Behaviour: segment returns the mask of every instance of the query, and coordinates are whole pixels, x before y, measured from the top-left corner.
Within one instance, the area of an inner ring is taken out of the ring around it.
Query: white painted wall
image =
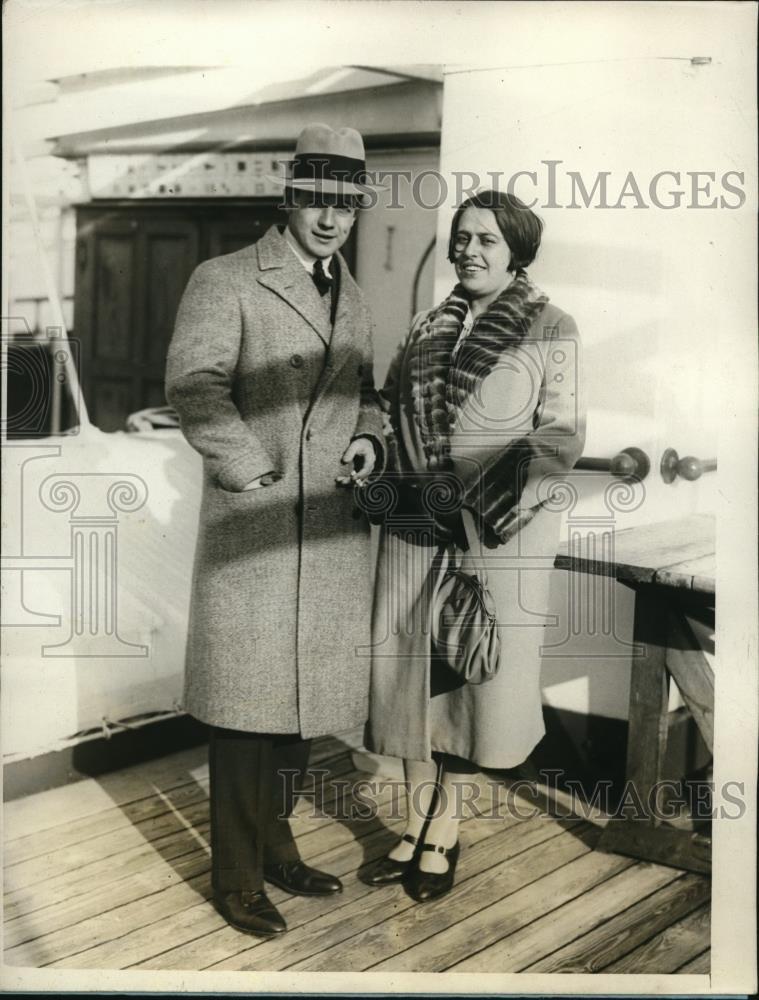
[[[389,207],[393,202],[393,189],[377,193],[377,205],[362,213],[359,220],[356,278],[366,297],[375,322],[375,370],[377,381],[381,384],[396,346],[407,333],[414,306],[414,279],[421,265],[417,287],[416,310],[433,306],[434,251],[425,255],[436,234],[437,214],[412,203],[405,195],[406,185],[399,185],[398,209]],[[367,167],[370,172],[408,171],[415,177],[423,171],[438,169],[439,150],[432,149],[368,154]]]

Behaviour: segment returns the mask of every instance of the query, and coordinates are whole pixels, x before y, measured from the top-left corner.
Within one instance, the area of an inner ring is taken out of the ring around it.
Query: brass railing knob
[[[704,472],[717,470],[717,458],[701,460],[693,456],[687,456],[680,458],[676,450],[672,448],[668,448],[663,452],[660,468],[663,481],[668,484],[672,483],[678,475],[688,481],[694,481],[700,478]]]
[[[574,467],[581,470],[606,471],[617,478],[644,480],[650,471],[650,461],[646,453],[637,447],[627,447],[610,459],[586,457],[581,457]]]

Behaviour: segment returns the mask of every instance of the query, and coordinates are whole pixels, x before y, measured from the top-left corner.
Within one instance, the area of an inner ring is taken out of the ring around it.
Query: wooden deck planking
[[[101,859],[82,866],[72,866],[45,881],[45,895],[40,894],[38,881],[24,887],[10,890],[6,895],[4,911],[6,921],[60,902],[68,902],[87,892],[90,884],[96,884],[101,888],[123,880],[150,867],[160,865],[162,861],[169,862],[203,846],[209,849],[209,833],[207,819],[207,803],[204,799],[202,808],[198,807],[198,815],[193,817],[186,815],[178,817],[174,829],[157,837],[148,834],[142,844],[118,850],[110,848],[113,852]],[[301,837],[306,832],[302,827],[301,818],[308,806],[304,806],[293,822],[293,827],[299,827]],[[330,801],[319,802],[320,808],[329,807]],[[169,816],[162,819],[164,825],[171,822]],[[189,829],[186,824],[192,819]]]
[[[139,866],[140,861],[156,862],[161,857],[168,860],[184,852],[184,842],[188,837],[196,845],[208,844],[207,827],[208,809],[207,792],[196,788],[187,797],[184,813],[175,805],[161,813],[156,810],[148,819],[131,825],[112,825],[112,829],[96,838],[87,837],[55,853],[55,864],[51,864],[52,852],[10,867],[6,873],[6,919],[39,907],[40,894],[36,887],[43,880],[46,886],[45,904],[63,897],[70,899],[92,877],[100,886],[123,876],[122,865]],[[302,800],[295,811],[293,827],[304,834],[303,820],[311,809],[311,803]],[[340,795],[340,790],[334,790],[334,795],[316,799],[321,810],[337,805],[334,796]],[[353,775],[360,776],[359,772],[348,771],[343,773],[341,781]],[[83,865],[82,857],[95,857]],[[113,860],[117,855],[120,863],[117,867]],[[43,837],[48,838],[51,832],[46,831]]]
[[[8,891],[21,890],[34,887],[72,871],[79,871],[99,862],[111,861],[127,851],[140,848],[146,844],[155,844],[158,852],[163,839],[186,827],[177,814],[168,811],[143,822],[120,827],[98,837],[83,840],[56,851],[52,851],[10,867],[5,874],[5,884]],[[187,807],[179,815],[193,828],[208,818],[207,797],[199,795],[196,801]]]
[[[197,837],[208,839],[208,826],[206,822],[191,831],[182,830],[166,838],[158,855],[155,843],[125,852],[116,865],[111,857],[93,865],[70,871],[59,877],[42,893],[38,887],[32,887],[23,899],[25,906],[23,911],[6,904],[4,934],[6,947],[13,946],[29,939],[28,934],[19,936],[33,926],[37,937],[103,912],[103,905],[106,898],[111,909],[140,898],[140,894],[180,863],[193,863],[194,858],[208,853],[199,846]]]
[[[9,846],[17,839],[26,835],[36,835],[43,830],[62,827],[61,817],[65,816],[68,822],[98,814],[117,806],[129,806],[141,799],[153,795],[157,787],[164,793],[194,780],[208,785],[207,746],[201,745],[91,779],[87,779],[15,800],[4,804],[4,842]],[[313,743],[309,763],[313,766],[345,757],[352,746],[360,744],[360,730],[353,730],[348,733],[319,739]]]
[[[79,818],[55,827],[7,841],[4,850],[4,865],[7,872],[11,872],[14,867],[34,860],[89,840],[95,840],[119,830],[145,823],[174,809],[181,810],[207,796],[207,788],[193,780],[164,791],[160,790],[126,805],[111,807],[93,815]]]
[[[640,974],[654,971],[661,974],[674,973],[685,964],[703,952],[704,942],[709,940],[710,926],[710,906],[703,905],[650,939],[615,962],[606,967],[604,971],[610,973],[631,973]]]
[[[261,942],[230,928],[207,901],[202,901],[178,914],[169,926],[153,925],[139,927],[123,936],[85,953],[74,961],[62,960],[58,965],[76,967],[78,961],[86,961],[89,967],[116,968],[141,967],[159,969],[198,969]],[[399,820],[394,825],[309,860],[341,877],[351,875],[362,862],[381,856],[391,846],[403,825]],[[328,919],[331,911],[349,901],[357,883],[349,881],[340,896],[314,899],[291,896],[274,887],[267,888],[269,896],[288,921],[291,930],[295,925],[293,915],[303,922],[314,919]]]
[[[710,892],[709,879],[701,875],[687,874],[671,869],[677,878],[668,885],[622,909],[601,926],[577,937],[573,941],[525,967],[523,971],[546,973],[599,973],[655,935],[709,900]],[[708,934],[703,944],[709,946]]]
[[[361,955],[360,943],[364,935],[371,935],[378,927],[395,925],[396,920],[418,907],[399,884],[381,889],[360,888],[356,899],[337,913],[331,921],[318,920],[305,928],[290,942],[270,942],[215,964],[213,968],[229,971],[258,970],[270,968],[273,959],[283,963],[279,968],[302,968],[327,950],[332,954],[342,949],[355,956],[349,968],[358,970],[356,955]],[[543,844],[562,831],[545,824],[541,830],[537,824],[517,841],[517,827],[512,838],[501,837],[486,822],[472,820],[461,823],[462,843],[468,855],[470,869],[473,874],[485,875],[498,863],[516,852]],[[344,968],[339,963],[334,969]]]
[[[160,951],[152,940],[136,941],[130,951],[131,964],[144,968],[181,969],[205,968],[252,948],[270,944],[237,932],[223,921],[210,906],[198,908],[179,932],[162,941]],[[282,894],[278,907],[287,920],[290,930],[284,941],[287,947],[293,946],[296,928],[315,919],[329,921],[332,913],[370,891],[352,876],[358,867],[379,857],[391,847],[403,827],[403,821],[395,822],[343,847],[308,860],[341,877],[346,876],[344,891],[338,896],[310,899]],[[279,891],[270,887],[269,896],[275,902]]]
[[[457,972],[480,972],[485,971],[518,972],[533,964],[536,953],[545,955],[612,920],[614,916],[643,897],[680,878],[682,873],[666,867],[646,864],[634,864],[567,902],[561,903],[544,915],[515,931],[510,931],[493,944],[480,950],[474,948],[469,957],[452,965],[450,969]]]
[[[324,970],[343,971],[372,969],[376,972],[387,958],[394,958],[402,947],[408,949],[433,936],[437,937],[453,925],[466,926],[482,909],[542,875],[562,867],[591,850],[579,836],[589,831],[579,823],[575,828],[566,830],[546,843],[535,845],[514,864],[505,863],[521,854],[517,840],[522,831],[518,827],[501,850],[498,864],[467,878],[467,866],[473,862],[472,852],[464,852],[458,882],[451,894],[439,902],[420,906],[409,900],[404,910],[391,921],[384,920],[369,929],[292,966],[292,970]],[[403,968],[402,955],[393,968]],[[525,822],[524,827],[539,820]]]
[[[271,886],[269,894],[288,921],[288,934],[266,942],[232,930],[211,906],[206,749],[202,746],[112,775],[7,804],[5,962],[10,965],[99,968],[259,970],[486,971],[585,971],[602,961],[605,971],[709,972],[708,879],[591,850],[600,831],[586,822],[540,815],[528,820],[503,813],[505,791],[480,778],[479,816],[463,821],[461,828],[463,850],[454,891],[442,902],[419,906],[399,886],[373,890],[356,879],[357,870],[389,849],[403,825],[390,785],[373,797],[378,812],[372,819],[338,818],[345,786],[368,776],[354,769],[346,741],[334,738],[314,743],[310,767],[329,770],[324,785],[314,787],[316,802],[300,800],[291,823],[304,859],[344,878],[345,892],[328,899],[295,898]],[[33,798],[41,804],[38,830],[34,828]]]
[[[340,876],[348,876],[342,895],[316,901],[284,896],[280,909],[288,922],[289,930],[286,938],[273,942],[256,941],[229,928],[207,907],[205,914],[196,914],[189,921],[186,940],[184,929],[178,937],[174,935],[156,961],[150,958],[158,955],[154,940],[147,939],[148,950],[140,956],[140,965],[147,968],[180,969],[197,968],[199,961],[204,968],[230,959],[229,968],[248,968],[263,956],[264,968],[280,960],[278,947],[286,958],[302,947],[307,941],[295,930],[316,919],[316,930],[328,935],[333,924],[344,926],[357,916],[345,908],[355,900],[365,901],[374,891],[355,878],[355,871],[389,850],[403,826],[402,821],[396,820],[383,829],[370,834],[357,843],[349,843],[339,853],[329,852],[309,860]],[[470,821],[464,821],[465,836],[473,841],[496,835],[503,827],[494,828],[492,823],[483,821],[472,827]],[[256,948],[253,962],[239,956]],[[363,901],[355,911],[360,917],[366,907]],[[276,889],[270,895],[276,901]]]
[[[154,928],[145,935],[143,927],[134,928],[131,937],[129,953],[121,957],[120,961],[125,964],[131,964],[179,943],[176,936],[176,920],[164,928]],[[98,942],[98,946],[87,950],[86,954],[77,956],[74,961],[56,960],[55,964],[77,967],[82,960],[89,964],[94,963],[100,967],[112,967],[113,956],[119,954],[126,945],[123,934],[118,934],[118,943],[113,936],[106,942]],[[350,836],[344,846],[348,848],[343,857],[330,856],[329,852],[309,859],[324,866],[339,875],[352,874],[365,861],[361,854],[361,841],[354,850],[356,841]],[[269,894],[276,905],[282,905],[283,914],[306,903],[310,914],[323,914],[327,901],[323,899],[317,907],[314,900],[297,900],[274,888]],[[377,857],[394,842],[394,834],[383,827],[380,831],[387,834],[377,848],[371,851],[370,857]],[[484,821],[475,825],[479,836],[492,835],[495,831],[492,824]],[[226,926],[211,908],[206,906],[211,923],[208,930]],[[249,947],[250,939],[226,928],[235,939],[245,941],[245,946]],[[139,947],[140,939],[149,950],[135,956],[134,947]],[[299,838],[298,843],[305,856],[309,856],[304,849],[305,838]],[[345,892],[333,902],[341,906],[346,897]],[[193,934],[198,932],[198,922],[194,918],[191,922]],[[57,945],[57,939],[47,938],[47,948]],[[371,890],[357,882],[363,895]],[[210,896],[210,885],[206,885],[203,897]],[[169,936],[168,944],[160,942],[164,934]],[[123,921],[117,927],[123,931]],[[395,822],[396,829],[400,828],[400,822]],[[319,844],[324,847],[324,838]],[[100,948],[101,944],[106,946],[104,950]]]
[[[207,752],[205,746],[199,746],[95,778],[87,779],[8,802],[4,804],[4,836],[6,844],[12,844],[14,840],[29,835],[34,836],[42,831],[61,827],[63,815],[70,822],[99,814],[118,806],[127,806],[147,796],[154,795],[156,786],[165,792],[194,779],[196,771],[203,770],[207,776]]]
[[[708,948],[676,970],[678,974],[699,975],[711,975],[711,958],[710,951]]]
[[[34,956],[35,962],[51,963],[93,945],[106,942],[122,935],[149,920],[153,904],[158,908],[155,920],[164,919],[188,905],[210,896],[210,861],[208,852],[201,849],[182,857],[173,865],[166,864],[158,871],[150,870],[138,876],[139,888],[133,901],[111,906],[112,887],[98,885],[94,891],[102,900],[99,914],[73,922],[65,903],[61,909],[66,924],[38,933],[36,924],[45,919],[41,912],[18,919],[22,926],[23,942],[6,952],[6,960],[13,965],[26,951]],[[381,827],[383,823],[380,817],[364,821],[344,820],[339,823],[300,817],[300,822],[293,822],[293,831],[304,857],[308,858],[314,853],[313,848],[322,853]],[[167,897],[146,904],[145,921],[140,917],[140,900],[151,899],[157,892]],[[389,795],[377,797],[380,807],[389,799]],[[195,877],[202,875],[206,881],[199,883]],[[57,911],[52,920],[61,915]]]
[[[285,938],[272,942],[264,942],[241,934],[228,927],[213,913],[207,913],[204,920],[199,914],[191,923],[193,939],[181,944],[174,936],[164,944],[164,952],[159,955],[154,942],[146,941],[144,953],[138,957],[142,968],[204,968],[251,949],[263,948],[267,951],[266,966],[270,968],[274,957],[268,949],[272,946],[284,944],[284,956],[301,941],[296,929],[310,923],[321,925],[342,924],[346,919],[347,908],[356,900],[363,900],[373,891],[355,878],[356,868],[383,854],[394,842],[403,825],[401,821],[394,821],[394,829],[382,831],[385,836],[372,835],[357,847],[348,844],[340,856],[321,856],[316,860],[328,870],[340,876],[347,876],[343,892],[336,896],[316,900],[282,895],[282,902],[277,904],[288,923],[289,931]]]
[[[79,922],[40,936],[35,935],[23,943],[6,951],[5,960],[8,965],[22,965],[43,966],[119,937],[135,927],[163,920],[170,920],[183,909],[210,895],[209,863],[206,855],[193,855],[190,860],[180,862],[160,879],[152,877],[149,884],[137,899],[111,909],[107,891],[103,893],[102,913]],[[33,921],[29,930],[34,933]]]
[[[372,971],[416,971],[439,972],[446,970],[510,933],[518,930],[568,900],[576,898],[630,865],[629,859],[609,855],[604,858],[590,850],[582,856],[574,857],[566,850],[566,859],[557,869],[540,874],[540,860],[527,858],[506,871],[501,884],[501,898],[483,904],[463,921],[457,921],[398,954],[372,965]],[[493,971],[496,967],[489,963],[482,966],[481,971]],[[559,839],[566,841],[570,833]]]
[[[29,950],[38,955],[42,943],[34,941],[47,934],[44,946],[50,950],[48,960],[57,960],[61,935],[56,933],[97,915],[105,917],[97,932],[100,936],[109,934],[103,900],[107,900],[108,913],[140,899],[158,882],[166,888],[188,874],[188,864],[192,873],[209,870],[208,849],[197,851],[197,839],[202,842],[207,826],[197,825],[188,831],[179,823],[172,840],[185,837],[183,845],[173,845],[173,852],[180,856],[179,876],[174,866],[164,863],[172,856],[167,846],[172,837],[129,850],[119,856],[113,853],[114,843],[108,845],[105,858],[91,866],[76,867],[80,854],[68,852],[67,859],[71,867],[58,877],[58,897],[64,897],[58,906],[44,906],[44,912],[34,914],[31,919],[13,919],[6,923],[6,939],[9,945],[28,943]],[[328,854],[334,849],[385,829],[382,819],[327,821],[320,813],[310,816],[310,805],[301,803],[292,823],[293,831],[304,858]],[[397,808],[390,788],[386,787],[373,799],[379,818]],[[96,887],[72,899],[70,893],[83,883],[93,883]],[[132,862],[136,870],[125,874],[121,865],[114,863],[114,857]],[[271,896],[276,901],[290,898],[275,889]],[[210,895],[210,888],[205,887],[198,898],[204,901]],[[361,863],[361,857],[352,858],[353,870]],[[12,960],[20,959],[16,948],[9,953]],[[386,850],[395,839],[390,835],[383,846]],[[155,818],[154,822],[166,823],[166,816]],[[123,925],[118,923],[118,932],[123,934]],[[338,773],[343,769],[338,765],[332,773]],[[482,801],[488,805],[487,793]],[[342,786],[335,794],[343,794]],[[83,930],[89,933],[88,923]],[[157,847],[164,858],[158,856]],[[207,804],[203,816],[207,816]]]
[[[208,784],[207,765],[201,764],[194,770],[199,776],[178,784],[170,783],[167,788],[153,784],[152,791],[128,803],[121,803],[117,809],[114,802],[104,810],[69,821],[60,825],[17,837],[6,837],[4,852],[4,867],[8,869],[23,862],[75,845],[85,840],[98,838],[117,830],[143,823],[174,810],[182,811],[186,806],[208,797]],[[365,776],[353,767],[350,758],[343,752],[342,758],[337,758],[329,773],[329,778],[358,779]],[[328,793],[324,798],[324,802],[332,802],[338,792],[327,785],[324,790]],[[304,798],[297,803],[296,812],[310,809],[310,801]],[[317,802],[321,804],[320,786],[318,781],[314,790]],[[319,762],[317,767],[323,767],[325,762]]]

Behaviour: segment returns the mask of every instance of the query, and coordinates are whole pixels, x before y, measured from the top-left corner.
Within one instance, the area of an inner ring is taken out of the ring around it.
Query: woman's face
[[[508,269],[511,259],[511,252],[497,224],[494,213],[488,209],[469,207],[461,214],[454,240],[454,264],[459,281],[472,299],[495,298],[513,279]]]

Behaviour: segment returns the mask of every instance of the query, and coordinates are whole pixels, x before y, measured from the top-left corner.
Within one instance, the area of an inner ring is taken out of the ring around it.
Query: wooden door
[[[268,206],[264,209],[242,211],[238,215],[230,217],[226,215],[215,216],[202,222],[204,259],[235,252],[257,241],[271,225],[284,220],[275,206]]]
[[[204,259],[230,252],[256,241],[281,214],[274,203],[238,205],[233,204],[94,203],[78,208],[77,261],[75,300],[75,336],[82,345],[82,386],[93,422],[104,431],[123,429],[127,414],[146,407],[163,405],[165,360],[179,301],[193,269]]]
[[[172,333],[178,305],[188,280],[198,261],[198,230],[192,220],[172,219],[147,219],[138,226],[138,268],[136,286],[134,292],[138,311],[135,332],[135,349],[132,357],[133,377],[132,409],[165,404],[164,383],[166,353]]]
[[[106,431],[123,429],[126,416],[139,408],[164,403],[163,382],[166,351],[179,299],[199,256],[198,228],[192,221],[175,214],[154,215],[127,209],[94,210],[87,208],[79,212],[75,306],[75,335],[81,344],[82,386],[94,424]]]

